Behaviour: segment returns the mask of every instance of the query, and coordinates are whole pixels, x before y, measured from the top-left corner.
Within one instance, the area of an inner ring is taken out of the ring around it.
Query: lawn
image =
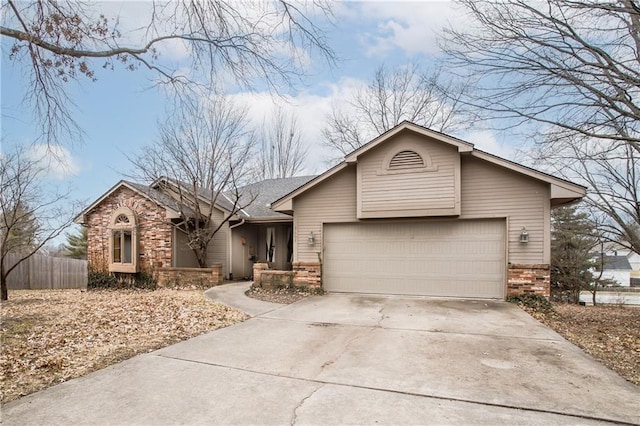
[[[1,399],[3,403],[67,380],[81,376],[141,353],[148,352],[193,337],[208,331],[234,324],[247,318],[244,313],[206,299],[200,290],[176,290],[162,289],[153,291],[120,290],[116,291],[46,290],[23,290],[9,291],[9,301],[2,302],[0,332],[1,345],[0,364],[2,375],[0,385]]]
[[[540,321],[554,330],[630,382],[640,386],[640,307],[611,305],[607,306],[583,306],[563,304],[553,304],[553,310],[545,313],[524,308],[531,314]]]

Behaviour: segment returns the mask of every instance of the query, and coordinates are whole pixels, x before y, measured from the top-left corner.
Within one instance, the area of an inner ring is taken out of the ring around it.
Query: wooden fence
[[[34,255],[20,264],[8,275],[7,282],[8,289],[86,289],[87,285],[87,261],[83,260],[45,256],[43,255]],[[9,254],[7,258],[7,264],[9,268],[19,260],[19,255]]]

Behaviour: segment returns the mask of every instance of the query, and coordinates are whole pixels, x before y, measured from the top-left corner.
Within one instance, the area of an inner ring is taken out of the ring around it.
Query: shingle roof
[[[238,205],[243,206],[248,203],[251,202],[248,206],[237,212],[238,216],[248,219],[256,219],[289,218],[291,217],[281,213],[275,212],[268,206],[272,202],[300,187],[316,176],[304,176],[300,177],[296,177],[269,179],[239,188],[240,198]],[[232,211],[235,209],[233,201],[236,197],[232,194],[228,192],[223,194],[219,194],[215,201],[217,206],[228,211]],[[176,206],[177,204],[174,200],[160,192],[143,185],[137,184],[137,187],[144,188],[155,196],[158,194],[164,199],[171,200]],[[206,200],[210,200],[213,192],[207,188],[199,188],[198,191],[200,196]],[[189,189],[189,185],[173,179],[163,178],[180,185]],[[255,196],[255,200],[251,201]]]
[[[249,201],[252,197],[256,197],[254,201],[248,206],[243,209],[239,214],[248,218],[254,219],[267,218],[291,218],[288,215],[271,210],[270,204],[301,186],[317,176],[309,176],[269,179],[240,188],[242,194],[239,201],[241,205]]]
[[[631,270],[632,268],[627,257],[625,256],[604,256],[604,270]]]
[[[178,203],[174,199],[163,193],[146,185],[141,184],[129,181],[123,181],[123,182],[149,197],[150,199],[167,208],[172,209],[179,213],[180,209]]]

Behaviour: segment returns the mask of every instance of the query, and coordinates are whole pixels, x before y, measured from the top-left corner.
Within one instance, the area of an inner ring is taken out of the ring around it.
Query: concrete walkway
[[[204,293],[207,298],[241,310],[253,317],[278,309],[282,308],[286,305],[275,303],[265,302],[245,296],[245,292],[249,289],[251,282],[239,282],[237,283],[227,284],[211,288]]]
[[[355,295],[313,296],[287,306],[268,304],[240,297],[248,284],[234,284],[209,291],[206,295],[247,310],[254,318],[142,356],[17,400],[2,407],[3,425],[41,424],[471,424],[540,425],[640,423],[640,391],[513,305],[503,302]]]

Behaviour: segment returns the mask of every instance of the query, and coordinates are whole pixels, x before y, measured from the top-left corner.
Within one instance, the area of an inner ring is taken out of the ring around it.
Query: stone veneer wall
[[[546,264],[510,264],[508,270],[507,295],[517,295],[530,294],[541,295],[546,297],[550,297],[550,265]]]
[[[320,288],[322,284],[321,270],[321,266],[320,262],[295,262],[291,265],[295,274],[293,280],[293,284],[296,286],[311,287]]]
[[[296,262],[292,263],[293,271],[270,270],[268,263],[255,263],[253,266],[253,285],[257,287],[269,288],[288,287],[300,287],[321,288],[321,265],[317,262]]]
[[[129,208],[135,213],[138,223],[138,250],[139,256],[138,263],[140,271],[151,271],[156,268],[172,266],[172,228],[165,218],[165,210],[152,201],[125,187],[121,187],[104,200],[93,210],[87,214],[86,221],[88,238],[87,251],[88,265],[96,269],[104,271],[108,270],[109,252],[109,230],[113,214],[118,207],[125,206]]]
[[[154,271],[159,287],[183,287],[187,286],[204,287],[211,287],[222,284],[223,280],[222,271],[222,264],[215,264],[208,268],[200,268],[168,267],[158,268]]]

